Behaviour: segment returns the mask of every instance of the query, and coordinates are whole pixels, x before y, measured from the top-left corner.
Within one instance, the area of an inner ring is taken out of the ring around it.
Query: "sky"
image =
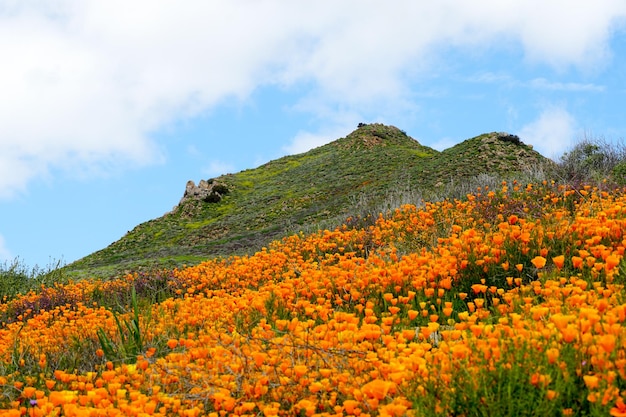
[[[0,263],[17,259],[24,264],[42,267],[60,262],[69,263],[107,246],[141,223],[164,215],[179,202],[188,180],[198,181],[251,168],[285,155],[300,153],[349,134],[360,123],[380,122],[398,127],[423,144],[441,150],[482,133],[504,131],[515,134],[545,156],[556,159],[584,137],[599,137],[611,141],[626,138],[626,2],[622,0],[489,0],[387,1],[187,0],[181,3],[168,0],[0,0]]]

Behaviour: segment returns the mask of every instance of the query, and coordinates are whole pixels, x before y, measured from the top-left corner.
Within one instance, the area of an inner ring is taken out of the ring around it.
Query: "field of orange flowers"
[[[212,260],[186,269],[133,274],[108,281],[83,281],[45,288],[0,304],[0,415],[15,416],[225,416],[459,416],[560,415],[626,416],[626,260],[626,198],[624,190],[603,191],[589,187],[573,189],[552,184],[521,185],[513,183],[496,190],[479,190],[462,201],[429,202],[418,208],[408,205],[376,217],[354,217],[335,230],[288,237],[251,256]]]

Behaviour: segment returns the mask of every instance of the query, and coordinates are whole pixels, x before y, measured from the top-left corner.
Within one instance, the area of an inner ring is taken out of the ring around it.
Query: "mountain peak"
[[[381,148],[388,149],[392,148],[409,150],[418,152],[423,156],[436,154],[437,151],[421,144],[416,140],[408,135],[405,131],[391,125],[387,125],[380,123],[359,123],[357,129],[352,132],[345,137],[332,142],[330,146],[336,146],[343,150],[358,151],[374,151]]]
[[[386,146],[391,144],[400,145],[408,145],[412,146],[419,145],[417,141],[406,134],[406,132],[394,126],[377,123],[365,124],[367,123],[359,123],[357,129],[350,133],[345,139],[345,143],[352,146],[370,148],[377,146]]]
[[[483,143],[492,143],[498,141],[511,143],[515,145],[522,146],[526,146],[517,135],[510,134],[506,132],[494,132],[480,136]]]

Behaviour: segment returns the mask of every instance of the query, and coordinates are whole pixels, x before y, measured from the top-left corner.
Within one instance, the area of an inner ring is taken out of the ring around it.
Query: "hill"
[[[300,230],[310,230],[318,225],[329,228],[342,223],[348,216],[359,215],[393,205],[389,198],[403,190],[418,190],[434,193],[453,182],[464,183],[481,174],[504,176],[533,167],[541,167],[550,162],[515,136],[494,132],[469,139],[441,153],[421,144],[396,127],[379,124],[359,124],[358,128],[347,136],[305,153],[283,157],[255,168],[195,183],[189,182],[179,205],[163,216],[139,225],[113,244],[66,267],[67,271],[77,274],[106,275],[114,271],[139,269],[152,266],[170,266],[196,263],[209,257],[255,252],[272,240]]]

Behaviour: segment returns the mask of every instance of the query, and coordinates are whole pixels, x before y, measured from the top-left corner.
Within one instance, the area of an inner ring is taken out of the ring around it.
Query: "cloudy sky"
[[[107,246],[136,225],[170,211],[183,194],[185,183],[254,167],[286,154],[300,153],[350,133],[361,122],[380,122],[397,126],[422,143],[440,149],[488,131],[514,132],[546,156],[557,158],[585,134],[612,140],[626,137],[626,2],[622,0],[555,0],[395,1],[345,0],[341,1],[207,0],[176,2],[169,0],[0,0],[0,260],[18,257],[27,264],[44,266],[55,260],[72,261]]]

